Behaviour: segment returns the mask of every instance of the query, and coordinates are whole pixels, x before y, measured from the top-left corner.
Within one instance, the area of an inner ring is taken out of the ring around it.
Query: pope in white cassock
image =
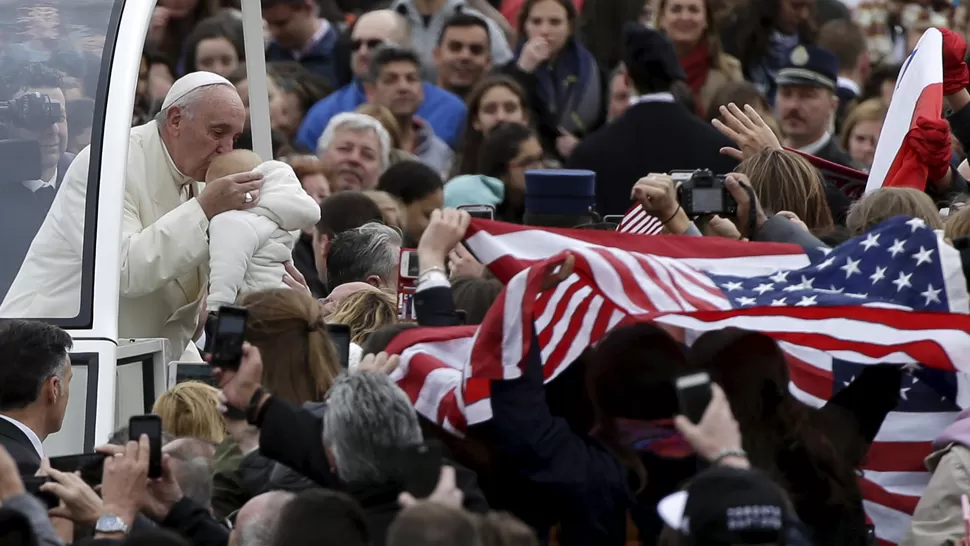
[[[255,207],[262,176],[252,172],[235,174],[201,185],[212,158],[229,151],[244,127],[246,112],[239,96],[229,80],[212,73],[196,72],[179,79],[171,88],[155,121],[131,129],[128,151],[121,250],[119,333],[120,338],[168,338],[169,344],[167,360],[176,360],[193,339],[207,287],[209,251],[207,233],[210,218],[222,212]],[[21,269],[0,308],[0,317],[73,317],[79,313],[83,222],[83,216],[91,147],[83,149],[71,165],[49,213],[32,244]]]

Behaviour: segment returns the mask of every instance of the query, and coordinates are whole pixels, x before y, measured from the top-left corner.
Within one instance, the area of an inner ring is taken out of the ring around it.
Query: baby
[[[303,189],[291,166],[278,161],[263,162],[257,154],[248,150],[235,150],[219,156],[212,161],[206,175],[207,182],[235,173],[254,171],[263,174],[263,184],[258,195],[258,204],[251,209],[226,212],[213,217],[209,227],[210,267],[210,284],[206,310],[215,312],[220,306],[233,304],[240,293],[245,292],[284,287],[285,262],[290,261],[293,247],[302,229],[319,221],[321,208]]]

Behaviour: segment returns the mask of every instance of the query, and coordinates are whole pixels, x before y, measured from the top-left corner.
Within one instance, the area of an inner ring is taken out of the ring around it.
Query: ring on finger
[[[244,197],[244,201],[245,203],[249,203],[253,202],[254,198],[251,192],[246,192]]]

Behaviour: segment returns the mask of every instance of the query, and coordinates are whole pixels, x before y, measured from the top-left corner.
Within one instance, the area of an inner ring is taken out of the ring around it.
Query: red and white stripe
[[[636,204],[625,214],[617,228],[616,232],[643,235],[655,235],[661,233],[663,225],[659,219],[643,210],[642,205]]]

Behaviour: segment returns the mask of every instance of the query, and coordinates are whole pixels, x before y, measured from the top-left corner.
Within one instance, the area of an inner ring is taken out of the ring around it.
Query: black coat
[[[664,102],[644,102],[630,107],[626,113],[579,144],[566,163],[566,168],[593,170],[596,174],[596,193],[597,211],[602,215],[623,215],[633,204],[630,198],[631,189],[639,179],[651,173],[666,173],[670,171],[706,168],[717,174],[726,174],[738,166],[735,160],[719,153],[721,147],[733,146],[732,142],[680,104]]]
[[[17,465],[18,469],[22,475],[33,476],[38,469],[41,461],[40,455],[36,451],[28,437],[15,425],[4,419],[0,419],[0,443],[8,452]]]

